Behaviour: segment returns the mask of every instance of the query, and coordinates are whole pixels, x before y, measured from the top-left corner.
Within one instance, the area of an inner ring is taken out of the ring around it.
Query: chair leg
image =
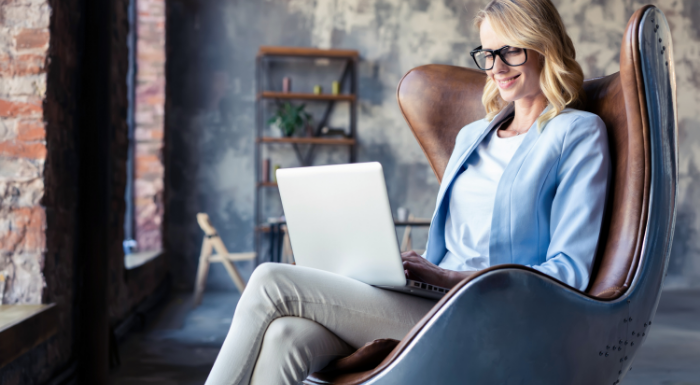
[[[203,294],[210,264],[209,257],[212,253],[212,245],[209,239],[205,235],[201,250],[195,285],[193,302],[193,306],[196,307],[201,304]]]
[[[222,262],[228,273],[231,277],[234,283],[240,292],[242,294],[245,289],[245,281],[243,280],[235,266],[229,261],[223,258]]]
[[[245,282],[242,278],[234,265],[227,259],[224,256],[228,255],[228,251],[219,236],[214,237],[210,238],[211,244],[218,254],[222,255],[222,261],[221,261],[234,282],[234,283],[242,295],[245,288]]]

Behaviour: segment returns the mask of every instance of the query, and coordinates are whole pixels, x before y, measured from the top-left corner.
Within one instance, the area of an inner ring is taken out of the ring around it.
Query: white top
[[[465,168],[455,180],[451,188],[448,211],[445,226],[445,239],[447,251],[439,266],[446,269],[457,271],[475,271],[489,267],[489,246],[492,217],[497,188],[503,172],[526,135],[519,135],[507,138],[501,138],[497,136],[498,129],[493,129],[464,163]]]

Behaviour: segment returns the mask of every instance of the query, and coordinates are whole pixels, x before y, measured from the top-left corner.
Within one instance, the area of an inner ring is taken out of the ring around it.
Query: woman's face
[[[522,66],[512,67],[504,63],[500,57],[496,56],[494,66],[491,70],[485,72],[494,81],[498,88],[502,99],[507,102],[514,102],[526,98],[530,98],[535,99],[542,96],[542,92],[540,88],[539,81],[540,74],[542,67],[540,63],[540,54],[531,50],[527,50],[527,60]],[[480,30],[480,36],[483,49],[497,50],[506,45],[502,38],[495,32],[488,18],[481,23]]]

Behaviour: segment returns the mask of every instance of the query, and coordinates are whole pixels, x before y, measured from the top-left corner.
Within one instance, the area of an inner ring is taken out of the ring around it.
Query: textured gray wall
[[[231,252],[253,249],[254,164],[253,159],[255,98],[254,69],[256,52],[260,45],[308,46],[360,50],[359,161],[379,161],[384,165],[392,207],[404,206],[420,217],[431,216],[438,184],[420,149],[401,116],[395,100],[395,87],[405,71],[422,64],[441,63],[472,67],[468,51],[479,44],[478,33],[472,25],[473,16],[487,0],[438,1],[418,0],[275,0],[201,1],[169,0],[166,129],[166,245],[171,257],[171,268],[182,288],[192,285],[202,235],[195,222],[195,212],[208,211]],[[700,27],[692,20],[700,20],[700,1],[666,1],[656,3],[666,14],[673,32],[678,81],[681,185],[677,229],[667,287],[700,286],[699,238],[700,212],[696,203],[700,198],[700,134],[696,129],[700,124],[700,111],[696,106],[700,97]],[[619,50],[623,32],[629,18],[644,2],[627,0],[554,0],[577,48],[578,56],[587,78],[610,74],[619,70]],[[218,266],[210,274],[209,289],[230,289],[234,287]],[[283,147],[276,147],[279,156],[272,161],[287,166],[296,166],[294,155]],[[336,161],[345,155],[328,150],[318,160]],[[419,234],[415,245],[418,249],[426,238],[424,232]],[[280,215],[279,205],[271,205],[270,215]],[[241,265],[248,274],[252,266]]]

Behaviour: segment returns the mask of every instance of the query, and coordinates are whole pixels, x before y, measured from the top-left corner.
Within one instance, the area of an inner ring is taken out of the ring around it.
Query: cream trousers
[[[320,370],[331,361],[349,354],[366,343],[379,338],[402,339],[413,326],[435,305],[436,301],[376,288],[353,279],[305,267],[270,263],[260,265],[254,272],[237,306],[229,332],[205,385],[252,384],[256,385],[299,384],[311,373]]]

